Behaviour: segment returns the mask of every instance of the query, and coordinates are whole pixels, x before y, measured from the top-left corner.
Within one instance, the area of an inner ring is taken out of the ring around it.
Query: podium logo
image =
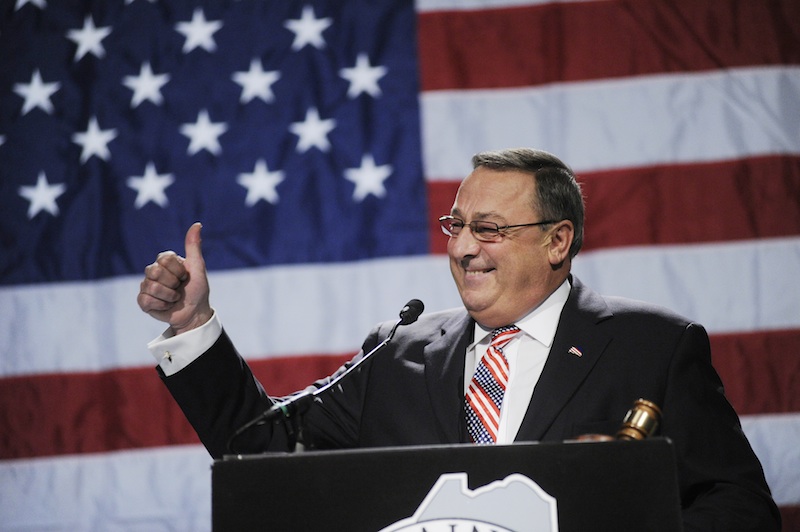
[[[474,490],[468,489],[466,473],[450,473],[440,476],[413,516],[386,527],[381,532],[558,532],[556,500],[529,478],[520,474],[514,474]]]

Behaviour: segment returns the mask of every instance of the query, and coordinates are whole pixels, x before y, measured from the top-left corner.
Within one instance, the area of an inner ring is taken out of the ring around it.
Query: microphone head
[[[411,299],[400,312],[400,325],[407,325],[415,322],[424,310],[424,305],[419,299]]]

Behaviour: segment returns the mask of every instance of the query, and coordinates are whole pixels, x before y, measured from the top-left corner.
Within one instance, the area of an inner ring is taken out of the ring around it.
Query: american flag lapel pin
[[[582,357],[582,353],[577,347],[573,346],[568,350],[568,353],[578,357]]]

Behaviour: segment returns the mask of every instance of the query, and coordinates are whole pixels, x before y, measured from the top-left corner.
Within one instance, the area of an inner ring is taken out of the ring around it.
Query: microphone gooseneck
[[[393,326],[386,338],[375,347],[326,384],[312,392],[304,391],[285,400],[274,404],[268,409],[236,430],[228,440],[227,447],[230,452],[236,454],[232,445],[239,436],[254,426],[280,419],[285,420],[290,439],[294,445],[297,441],[295,426],[297,420],[311,405],[316,397],[324,393],[329,389],[339,384],[353,372],[375,354],[383,349],[393,338],[397,329],[401,325],[408,325],[416,322],[424,309],[424,305],[419,299],[411,299],[401,310],[399,314],[400,318]],[[301,425],[297,432],[302,432]]]

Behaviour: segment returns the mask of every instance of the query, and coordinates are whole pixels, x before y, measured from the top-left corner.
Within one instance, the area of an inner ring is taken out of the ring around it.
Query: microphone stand
[[[400,325],[405,325],[414,323],[424,308],[422,302],[418,300],[412,300],[400,311],[400,318],[394,325],[385,339],[361,358],[349,366],[345,371],[338,375],[323,386],[312,391],[304,391],[283,401],[276,403],[270,408],[235,431],[226,444],[228,449],[234,455],[233,445],[236,439],[254,426],[259,426],[282,419],[287,432],[290,452],[303,452],[305,448],[302,432],[302,417],[317,397],[333,387],[339,384],[375,354],[380,351],[391,341]]]

